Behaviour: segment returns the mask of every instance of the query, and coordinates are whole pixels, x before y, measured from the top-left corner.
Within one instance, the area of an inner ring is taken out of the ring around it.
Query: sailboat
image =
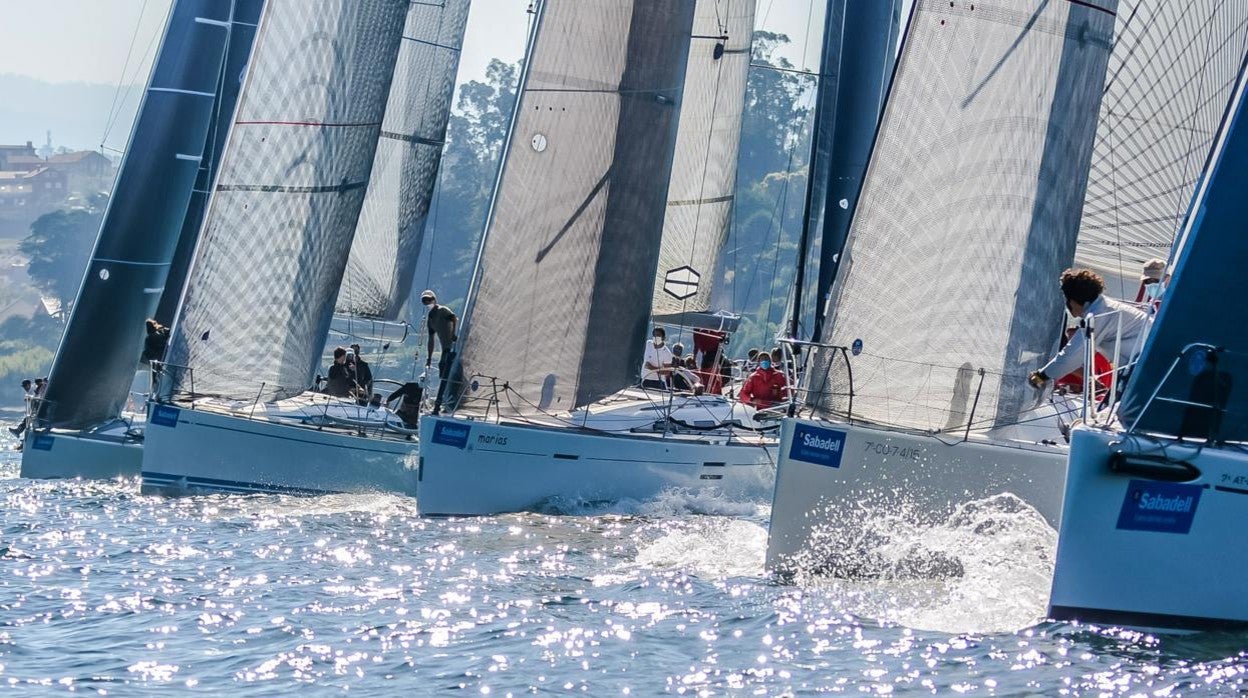
[[[1248,373],[1248,306],[1232,301],[1241,293],[1234,271],[1248,261],[1248,243],[1241,231],[1248,209],[1243,193],[1244,173],[1248,171],[1248,125],[1245,121],[1245,81],[1241,75],[1237,93],[1199,191],[1188,210],[1175,261],[1172,282],[1161,302],[1158,316],[1115,415],[1074,428],[1049,611],[1050,618],[1165,632],[1242,630],[1248,626],[1248,602],[1243,597],[1244,558],[1235,551],[1244,534],[1248,495],[1248,395],[1241,382]]]
[[[430,79],[433,107],[447,103],[468,3],[410,3],[399,0],[270,0],[264,8],[253,53],[174,325],[158,389],[150,405],[141,480],[144,492],[178,493],[201,491],[335,492],[368,490],[415,491],[416,445],[394,414],[384,407],[311,391],[367,192],[384,192],[391,207],[407,206],[394,197],[411,192],[406,179],[428,159],[422,151],[430,134],[416,129],[439,122],[410,110],[428,106],[424,100],[409,102],[407,88],[424,89],[410,69],[423,61],[450,72]],[[406,33],[404,28],[436,32],[433,36]],[[376,158],[386,162],[371,180]],[[431,136],[441,138],[444,115]],[[411,227],[390,233],[411,234]]]
[[[738,413],[724,397],[634,391],[655,298],[668,286],[677,314],[701,310],[730,209],[754,9],[752,0],[654,3],[624,0],[549,0],[541,5],[460,339],[458,398],[450,416],[421,418],[422,465],[417,507],[425,514],[485,514],[652,497],[663,489],[679,487],[730,492],[764,491],[770,485],[770,438],[723,423]]]
[[[219,111],[232,112],[228,75],[232,64],[246,61],[251,39],[248,23],[258,2],[223,3],[212,0],[177,0],[172,6],[149,80],[85,276],[54,360],[45,394],[31,404],[30,425],[23,446],[21,476],[31,478],[85,477],[102,478],[138,475],[144,431],[134,416],[125,413],[144,344],[144,321],[155,311],[162,292],[181,285],[169,272],[177,246],[183,245],[186,227],[197,223],[192,202],[197,179],[214,168],[209,133]]]
[[[1120,3],[974,3],[976,7],[917,2],[827,315],[826,332],[810,384],[815,418],[785,420],[767,556],[771,569],[819,568],[847,518],[867,509],[907,507],[923,517],[944,517],[960,503],[1002,493],[1015,494],[1056,527],[1061,515],[1066,451],[1064,428],[1088,405],[1091,396],[1053,395],[1047,402],[1030,392],[1024,377],[1055,348],[1057,274],[1074,259],[1085,264],[1115,247],[1118,260],[1169,220],[1172,234],[1178,229],[1173,207],[1193,190],[1245,51],[1243,7],[1124,0]],[[1015,71],[1044,73],[1045,98],[1023,98],[1009,84]],[[978,52],[998,58],[986,63],[943,41],[950,29],[976,37]],[[941,128],[900,122],[915,113],[948,115]],[[953,76],[935,93],[920,74]],[[1088,84],[1105,84],[1103,101],[1085,89]],[[1107,60],[1109,34],[1116,21],[1117,39]],[[1169,146],[1163,159],[1157,154],[1158,133]],[[923,163],[905,159],[905,152],[922,154]],[[904,273],[889,264],[906,259]],[[1089,166],[1096,178],[1084,188]]]

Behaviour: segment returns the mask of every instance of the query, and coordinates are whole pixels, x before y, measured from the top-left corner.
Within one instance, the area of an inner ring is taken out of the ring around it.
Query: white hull
[[[972,436],[968,441],[872,427],[798,419],[783,420],[766,562],[770,570],[792,570],[830,526],[852,523],[864,507],[893,514],[905,509],[923,518],[942,521],[962,503],[1010,492],[1033,507],[1055,528],[1060,518],[1067,449],[1063,446],[996,441]]]
[[[668,489],[706,490],[732,497],[764,499],[773,482],[775,442],[750,436],[748,440],[723,436],[663,436],[659,434],[610,434],[565,426],[522,423],[493,423],[454,418],[423,417],[421,421],[421,481],[417,493],[419,511],[428,515],[484,515],[533,510],[561,510],[570,505],[652,499]]]
[[[361,436],[348,430],[276,422],[203,409],[185,409],[155,403],[150,411],[142,469],[143,493],[184,494],[207,492],[257,492],[307,494],[354,492],[386,492],[414,495],[417,483],[418,443],[393,437]]]
[[[1160,442],[1106,430],[1079,428],[1073,432],[1068,479],[1049,612],[1053,618],[1149,630],[1182,631],[1241,629],[1248,627],[1248,600],[1244,595],[1244,577],[1248,569],[1240,548],[1248,519],[1248,453],[1232,449],[1204,448]],[[1111,471],[1111,456],[1117,451],[1149,454],[1155,459],[1143,458]],[[1166,481],[1140,468],[1161,467],[1187,481]],[[1188,474],[1174,462],[1186,462],[1196,469]]]
[[[127,433],[131,431],[129,425],[118,422],[115,427],[92,431],[28,430],[25,435],[22,452],[21,477],[36,479],[56,479],[71,478],[108,479],[139,476],[144,441],[140,434],[137,438]]]

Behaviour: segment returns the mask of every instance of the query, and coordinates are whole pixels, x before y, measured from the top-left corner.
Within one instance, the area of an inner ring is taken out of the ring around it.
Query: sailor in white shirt
[[[673,355],[670,349],[665,346],[666,331],[661,327],[654,327],[652,341],[646,345],[641,375],[643,388],[651,388],[661,390],[668,390],[667,377],[671,371]]]
[[[1074,317],[1081,318],[1089,314],[1093,314],[1093,339],[1096,351],[1112,359],[1116,341],[1118,344],[1119,366],[1127,366],[1138,358],[1153,320],[1148,313],[1128,303],[1103,296],[1104,282],[1100,276],[1088,269],[1068,269],[1061,275],[1061,285],[1067,308]],[[1075,333],[1065,347],[1042,368],[1030,375],[1029,381],[1035,388],[1041,388],[1050,380],[1061,377],[1083,366],[1086,341],[1086,334],[1081,331]]]

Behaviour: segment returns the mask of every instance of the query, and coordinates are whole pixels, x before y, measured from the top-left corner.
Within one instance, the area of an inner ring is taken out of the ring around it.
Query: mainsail
[[[271,0],[266,4],[245,82],[166,357],[171,381],[165,389],[268,400],[291,396],[308,389],[317,368],[369,176],[408,5],[404,0]]]
[[[733,204],[744,99],[749,67],[755,0],[697,0],[670,181],[658,269],[653,296],[652,313],[656,318],[708,311],[718,257],[726,238]]]
[[[218,80],[216,102],[213,108],[213,119],[198,174],[160,300],[154,317],[161,325],[170,326],[173,322],[182,293],[211,190],[234,114],[262,9],[265,0],[233,0],[225,62]]]
[[[849,410],[852,387],[852,418],[927,431],[1012,421],[1035,395],[1025,378],[1049,352],[1062,308],[1054,279],[1072,257],[1113,30],[1115,1],[994,0],[950,3],[946,0],[916,0],[825,320],[825,341],[852,350],[821,353],[811,385],[820,412],[845,415]]]
[[[1248,47],[1248,2],[1221,0],[1168,1],[1164,0],[1120,0],[1115,43],[1110,60],[1076,255],[1077,265],[1091,267],[1107,277],[1110,294],[1134,299],[1141,267],[1150,258],[1166,259],[1204,167]]]
[[[144,342],[144,321],[154,311],[169,268],[204,148],[211,118],[217,80],[223,60],[229,25],[230,4],[209,0],[178,0],[173,6],[147,88],[86,273],[51,370],[39,417],[45,423],[57,428],[84,429],[116,417],[126,402]]]
[[[540,11],[487,230],[476,271],[460,361],[462,374],[470,386],[492,376],[512,389],[500,407],[506,413],[572,409],[610,394],[636,381],[649,316],[694,10],[694,0],[547,0]]]
[[[413,2],[410,6],[370,180],[337,304],[338,313],[390,320],[397,319],[410,291],[442,152],[470,0],[442,0],[438,2]]]

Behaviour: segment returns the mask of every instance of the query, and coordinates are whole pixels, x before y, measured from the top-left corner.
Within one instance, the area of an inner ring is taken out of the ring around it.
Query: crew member
[[[740,389],[739,401],[759,409],[764,409],[778,404],[788,398],[788,384],[783,372],[775,369],[770,355],[764,352],[757,353],[758,361],[758,367],[746,380]]]
[[[427,322],[427,330],[428,338],[426,367],[430,367],[432,363],[435,335],[440,345],[439,374],[439,385],[431,415],[439,415],[446,386],[455,355],[454,347],[457,340],[457,329],[458,319],[455,313],[448,307],[438,304],[435,293],[431,290],[425,290],[421,295],[421,304],[428,309]]]
[[[666,332],[664,328],[656,326],[653,330],[651,342],[646,345],[644,354],[641,387],[649,389],[668,390],[667,378],[670,374],[673,355],[672,351],[665,346]]]
[[[1143,311],[1127,303],[1103,296],[1104,282],[1099,275],[1089,269],[1068,269],[1061,274],[1060,282],[1067,309],[1073,317],[1080,318],[1090,314],[1094,316],[1094,350],[1109,355],[1113,354],[1115,342],[1119,343],[1120,365],[1130,366],[1142,350],[1143,339],[1151,325],[1151,318]],[[1028,381],[1034,388],[1041,389],[1055,376],[1063,376],[1082,366],[1086,344],[1086,333],[1078,330],[1060,351],[1043,368],[1030,374]]]

